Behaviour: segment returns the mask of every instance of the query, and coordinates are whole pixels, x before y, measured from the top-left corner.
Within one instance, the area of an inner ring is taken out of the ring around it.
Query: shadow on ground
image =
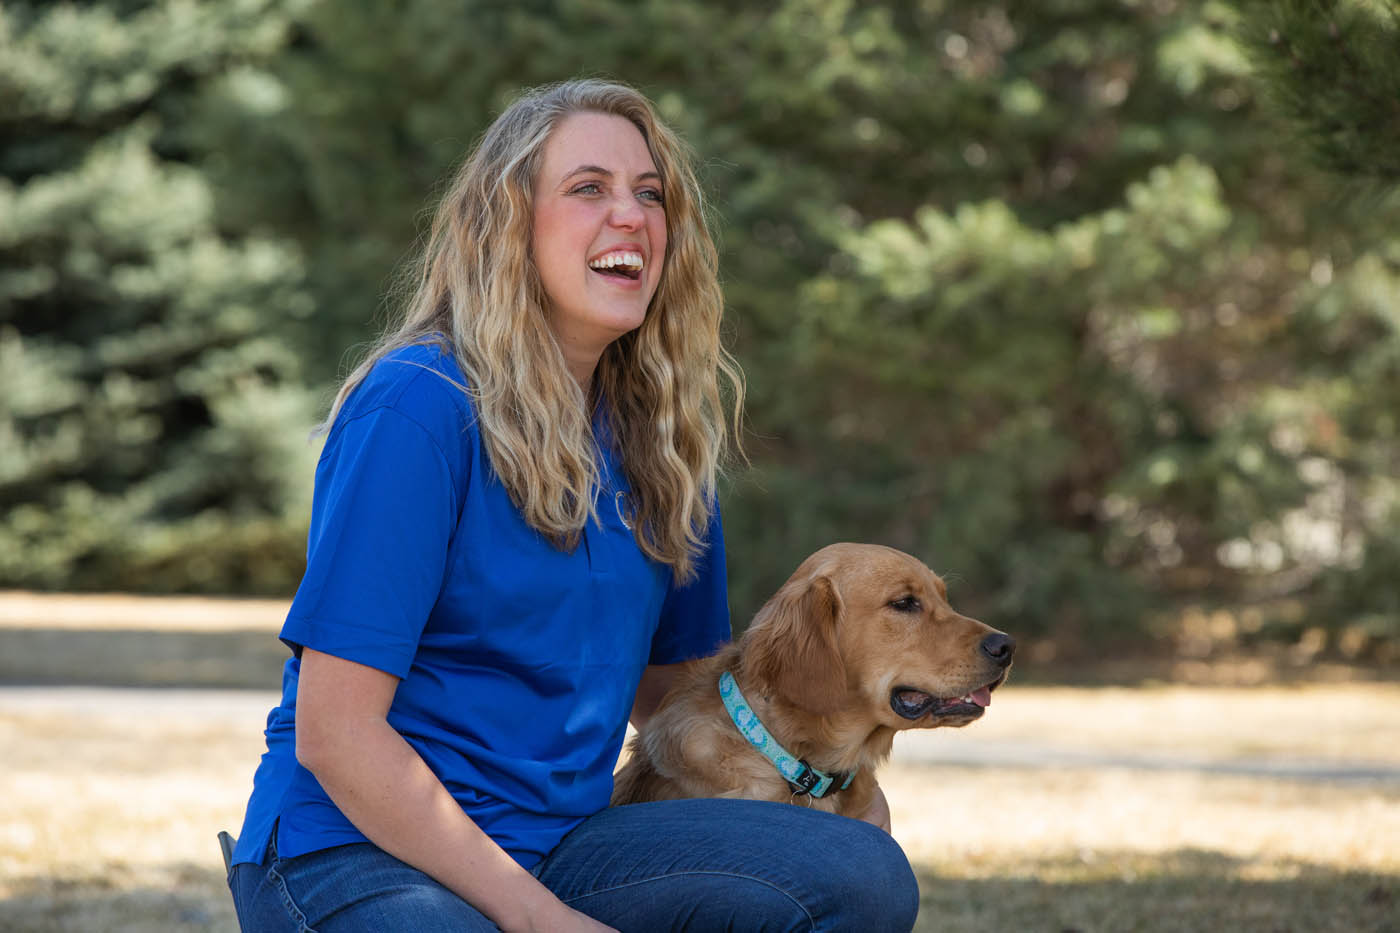
[[[278,689],[282,665],[290,653],[274,632],[258,629],[209,632],[129,629],[0,628],[0,683],[18,685],[161,686]]]
[[[14,894],[0,901],[0,929],[8,933],[149,933],[239,933],[231,898],[221,870],[186,864],[172,867],[170,873],[177,881],[165,888],[121,885],[98,878],[83,880],[30,879],[9,885]]]
[[[1211,852],[1184,850],[1163,855],[1086,853],[1084,857],[1027,861],[998,878],[955,877],[934,867],[916,866],[922,895],[917,933],[946,933],[1000,931],[1063,933],[1196,933],[1219,930],[1271,933],[1389,933],[1400,931],[1400,878],[1331,870],[1303,863],[1259,862]],[[170,888],[122,887],[97,880],[89,882],[37,880],[19,883],[17,894],[0,902],[0,928],[10,933],[144,933],[148,931],[237,933],[236,921],[221,871],[186,864],[171,869],[179,881]],[[978,870],[975,860],[960,871]]]
[[[922,893],[917,933],[940,931],[1046,931],[1050,933],[1196,933],[1219,930],[1271,933],[1395,933],[1400,930],[1400,879],[1393,876],[1343,871],[1299,862],[1257,861],[1198,849],[1159,854],[1086,852],[1081,856],[1025,862],[999,878],[966,877],[968,870],[978,871],[976,863],[941,872],[935,867],[915,865]]]

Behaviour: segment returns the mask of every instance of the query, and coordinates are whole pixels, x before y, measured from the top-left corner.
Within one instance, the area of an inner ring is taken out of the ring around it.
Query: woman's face
[[[532,252],[549,304],[550,323],[574,378],[586,387],[603,349],[618,337],[640,326],[658,284],[668,242],[661,180],[640,130],[624,117],[594,113],[576,113],[559,122],[545,145],[542,165],[535,182]]]

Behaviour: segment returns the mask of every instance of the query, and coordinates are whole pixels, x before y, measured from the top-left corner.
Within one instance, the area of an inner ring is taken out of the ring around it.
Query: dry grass
[[[109,630],[157,630],[169,632],[219,632],[249,630],[276,632],[290,604],[286,599],[214,598],[198,596],[146,596],[116,593],[100,594],[59,594],[12,590],[0,592],[0,628],[20,629]]]
[[[966,730],[904,734],[882,779],[891,800],[896,835],[920,873],[923,898],[919,930],[1150,931],[1400,931],[1400,684],[1337,683],[1265,687],[1046,688],[1013,684],[998,693],[986,720]],[[266,691],[188,691],[0,688],[0,930],[10,933],[73,931],[235,931],[214,833],[239,826],[273,693]],[[89,602],[65,611],[59,603],[0,599],[0,683],[17,671],[33,680],[64,679],[79,671],[89,683],[264,683],[285,651],[274,639],[277,604]]]
[[[1261,748],[1315,761],[1351,759],[1396,764],[1398,751],[1384,741],[1400,717],[1400,688],[1347,686],[1317,696],[1310,690],[1201,691],[1007,688],[986,721],[961,732],[904,736],[883,779],[891,799],[897,835],[920,872],[924,899],[919,930],[1386,930],[1400,892],[1400,783],[1287,780],[1137,766],[1088,767],[980,766],[911,763],[935,743],[944,755],[968,760],[1026,735],[1040,746],[1077,749],[1116,761],[1141,744],[1223,762]],[[256,692],[162,693],[76,689],[54,692],[0,692],[0,743],[7,751],[0,795],[0,928],[9,931],[235,930],[213,833],[238,824],[271,694]],[[1293,742],[1255,732],[1275,729],[1291,722]],[[1338,743],[1331,733],[1351,730],[1359,746]],[[1333,722],[1329,696],[1343,716]]]
[[[0,741],[8,759],[0,784],[0,929],[8,931],[150,931],[237,930],[213,834],[221,827],[237,828],[261,745],[261,725],[274,696],[266,693],[212,692],[205,694],[180,692],[178,704],[165,705],[159,692],[72,689],[54,703],[52,691],[7,690],[0,697]]]
[[[1195,930],[1226,929],[1322,931],[1382,930],[1385,901],[1395,894],[1400,874],[1400,788],[1356,788],[1254,778],[1081,769],[1005,773],[964,767],[938,771],[933,789],[927,770],[897,767],[886,776],[899,838],[922,876],[921,930]]]
[[[1323,765],[1345,763],[1400,771],[1400,744],[1395,726],[1400,720],[1400,683],[1304,684],[1280,687],[1211,687],[1177,686],[1079,688],[1022,686],[1013,681],[993,696],[993,704],[983,720],[964,730],[905,733],[897,741],[897,747],[906,757],[954,759],[966,752],[988,759],[999,749],[1021,758],[1027,748],[1041,761],[1053,756],[1072,759],[1076,753],[1161,763],[1175,760],[1200,765],[1257,764],[1261,767],[1291,763]]]
[[[921,930],[1182,930],[1340,931],[1400,930],[1400,751],[1394,725],[1400,721],[1400,687],[1349,684],[1279,688],[1036,689],[1007,687],[983,722],[960,732],[908,734],[897,742],[899,759],[884,776],[899,839],[922,875]],[[1352,776],[1349,780],[1278,779],[1264,776],[1278,769]],[[976,768],[947,763],[980,758],[1000,763]],[[908,762],[946,762],[935,770]],[[1038,767],[1035,756],[1062,764]]]

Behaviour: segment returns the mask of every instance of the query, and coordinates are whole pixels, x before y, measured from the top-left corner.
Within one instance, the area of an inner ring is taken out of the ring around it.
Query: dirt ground
[[[1173,931],[1400,931],[1400,684],[1358,682],[1239,688],[1169,686],[1088,688],[1018,686],[1014,681],[997,694],[985,720],[963,730],[904,734],[881,778],[891,800],[896,835],[920,875],[922,903],[918,930]],[[0,929],[9,933],[71,931],[235,931],[215,838],[218,828],[237,828],[261,745],[262,722],[276,695],[271,690],[11,685],[0,689]],[[94,657],[120,657],[133,622],[110,627],[118,636]],[[251,627],[271,637],[264,620]]]

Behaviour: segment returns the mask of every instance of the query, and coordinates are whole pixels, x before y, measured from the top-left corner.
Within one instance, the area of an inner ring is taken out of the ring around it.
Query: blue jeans
[[[695,799],[633,805],[605,810],[576,827],[532,872],[566,904],[622,931],[849,931],[908,933],[919,909],[917,883],[904,853],[884,831],[862,822],[786,804],[738,800]],[[415,933],[492,931],[498,928],[468,904],[434,880],[371,845],[357,843],[283,860],[270,850],[263,865],[236,865],[229,879],[241,926],[246,933],[280,931],[335,933],[406,930]]]

